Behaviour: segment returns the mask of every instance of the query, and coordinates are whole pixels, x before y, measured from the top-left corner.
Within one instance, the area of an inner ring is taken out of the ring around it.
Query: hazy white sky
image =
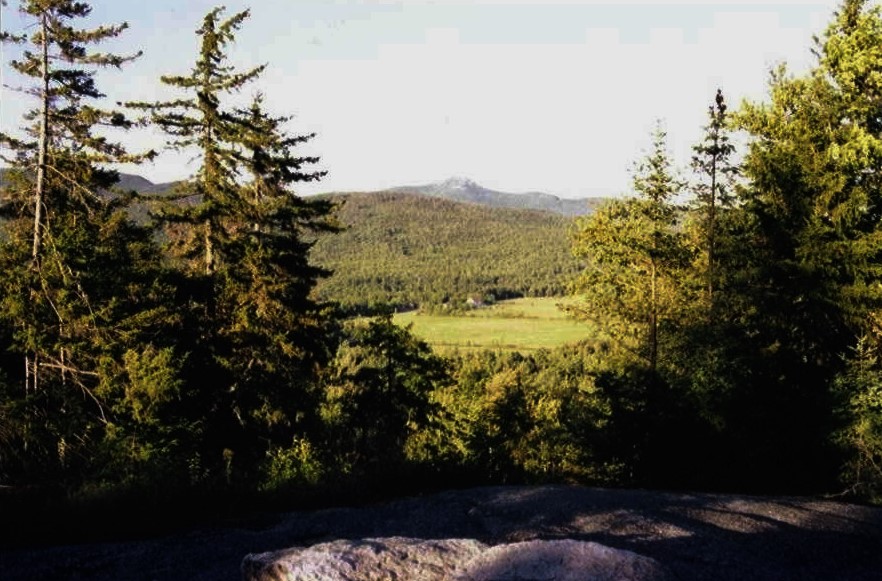
[[[506,0],[417,1],[227,0],[228,15],[249,6],[252,11],[229,53],[233,62],[243,67],[266,62],[270,66],[260,82],[242,93],[243,100],[260,88],[274,113],[296,115],[291,130],[319,134],[303,151],[321,156],[327,179],[299,191],[364,190],[441,180],[453,175],[470,177],[485,186],[506,191],[539,190],[566,196],[615,194],[629,189],[631,165],[645,150],[655,119],[664,120],[673,157],[685,167],[717,87],[722,87],[733,107],[744,98],[763,99],[770,67],[783,60],[796,72],[811,65],[812,35],[822,32],[839,2],[832,0],[762,2],[758,0],[656,2],[652,1]],[[144,56],[121,72],[108,71],[100,76],[100,87],[114,100],[149,100],[175,96],[158,82],[159,75],[188,73],[198,51],[196,31],[204,14],[221,0],[93,0],[92,24],[128,21],[131,30],[106,47],[120,51],[144,50]],[[156,182],[184,178],[195,170],[187,155],[168,153],[135,171]],[[4,88],[0,105],[0,125],[7,132],[18,126],[24,106],[21,96]],[[20,30],[16,0],[2,10],[3,29]],[[12,51],[3,49],[3,84],[21,84],[6,66]],[[133,138],[141,146],[155,138],[144,132]]]

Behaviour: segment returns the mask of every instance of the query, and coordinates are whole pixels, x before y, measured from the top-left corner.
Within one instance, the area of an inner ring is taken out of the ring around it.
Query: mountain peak
[[[470,178],[455,176],[442,181],[420,186],[405,186],[394,188],[392,190],[431,196],[462,202],[497,207],[542,210],[569,216],[583,215],[591,212],[604,201],[598,198],[562,199],[546,193],[534,192],[516,194],[497,191],[483,187]]]
[[[460,190],[477,189],[481,187],[474,181],[469,178],[458,176],[454,176],[438,184],[439,189],[462,189]]]

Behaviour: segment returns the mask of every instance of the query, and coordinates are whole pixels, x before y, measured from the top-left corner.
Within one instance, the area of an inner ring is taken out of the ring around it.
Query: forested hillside
[[[317,263],[332,270],[334,274],[319,283],[317,290],[322,299],[337,301],[347,308],[360,308],[388,303],[396,307],[460,304],[470,297],[550,296],[564,294],[566,281],[573,278],[579,269],[579,261],[573,258],[569,248],[568,233],[572,219],[549,212],[495,208],[406,193],[382,192],[334,195],[330,197],[338,206],[338,218],[346,228],[343,232],[320,237],[311,254]]]

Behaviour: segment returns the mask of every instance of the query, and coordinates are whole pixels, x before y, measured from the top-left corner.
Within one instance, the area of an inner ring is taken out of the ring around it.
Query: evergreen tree
[[[834,418],[831,386],[860,335],[865,333],[873,312],[882,306],[882,186],[879,169],[882,165],[882,71],[882,20],[879,7],[870,7],[862,0],[845,0],[824,35],[817,40],[818,65],[804,77],[792,77],[782,66],[772,76],[769,104],[747,103],[737,115],[738,124],[752,135],[742,171],[749,182],[742,195],[748,227],[741,274],[744,311],[739,314],[753,372],[750,423],[764,428],[755,432],[773,452],[757,454],[763,463],[755,468],[788,482],[827,486],[833,468],[828,439]],[[762,422],[755,415],[760,408],[768,411]]]
[[[698,215],[697,226],[699,240],[698,244],[703,258],[703,276],[709,310],[712,316],[714,309],[714,292],[719,283],[720,274],[718,270],[718,249],[721,226],[725,225],[724,212],[732,207],[734,200],[732,189],[734,176],[738,171],[729,159],[734,152],[734,145],[730,142],[727,130],[726,105],[722,91],[718,90],[715,97],[715,104],[709,107],[708,114],[709,119],[702,142],[693,147],[692,167],[699,180],[694,188],[695,198],[692,210]]]
[[[601,322],[603,327],[610,331],[617,344],[639,357],[654,375],[659,368],[660,329],[675,320],[680,296],[678,277],[687,256],[682,234],[675,228],[676,208],[672,202],[682,187],[672,174],[670,161],[665,148],[665,134],[659,126],[653,136],[653,149],[638,166],[633,181],[634,197],[611,202],[593,214],[578,221],[573,240],[573,254],[586,260],[587,266],[575,283],[573,290],[582,301],[570,310],[577,317]]]
[[[307,170],[318,158],[295,155],[294,149],[313,136],[288,136],[282,128],[289,118],[271,116],[264,110],[262,96],[256,96],[248,108],[234,108],[229,98],[259,76],[265,66],[238,72],[228,61],[226,51],[249,11],[244,11],[223,20],[223,8],[210,10],[197,32],[202,47],[190,76],[162,76],[162,82],[182,90],[185,96],[170,102],[129,104],[149,113],[150,120],[168,135],[175,150],[195,151],[201,163],[194,177],[180,187],[179,195],[163,207],[158,218],[169,226],[167,230],[178,273],[178,292],[187,305],[185,330],[180,347],[191,355],[183,371],[188,389],[188,405],[194,421],[201,426],[200,458],[209,474],[252,475],[267,448],[290,443],[297,431],[306,429],[317,409],[316,379],[319,367],[330,357],[328,317],[311,295],[317,279],[327,273],[308,262],[314,232],[334,229],[329,201],[306,201],[290,190],[293,184],[320,179],[324,172]]]
[[[672,173],[665,145],[665,134],[659,127],[654,133],[652,151],[638,165],[633,187],[635,197],[623,200],[616,200],[578,222],[573,244],[574,253],[585,259],[587,266],[572,288],[581,300],[568,310],[577,317],[593,321],[609,334],[616,349],[609,355],[596,383],[610,402],[612,413],[610,429],[621,442],[622,461],[634,482],[658,485],[670,469],[666,464],[672,448],[665,445],[675,419],[671,410],[677,399],[671,392],[667,376],[674,352],[665,349],[674,336],[673,332],[682,322],[684,306],[688,298],[684,293],[682,274],[691,259],[683,235],[677,225],[677,209],[672,202],[681,186]]]
[[[286,136],[282,126],[289,118],[269,116],[262,108],[262,97],[258,95],[248,110],[236,112],[245,122],[237,156],[241,168],[251,179],[243,184],[239,193],[236,221],[238,227],[231,235],[224,253],[224,263],[218,270],[222,291],[218,302],[217,321],[224,325],[222,340],[229,343],[228,356],[222,363],[235,377],[232,387],[234,410],[251,436],[278,443],[290,441],[295,416],[317,406],[316,374],[327,361],[331,351],[327,307],[311,298],[317,279],[330,273],[310,263],[309,256],[315,233],[337,231],[331,216],[332,204],[326,200],[306,200],[291,192],[292,184],[320,179],[324,172],[306,170],[306,166],[317,162],[319,158],[295,156],[293,149],[313,136]],[[260,450],[258,442],[251,442],[250,446]]]
[[[92,12],[86,3],[67,0],[25,0],[18,9],[31,23],[31,36],[3,33],[3,41],[24,46],[20,59],[12,60],[10,66],[32,84],[18,90],[37,102],[24,118],[30,124],[18,135],[0,134],[5,160],[12,165],[11,180],[0,201],[4,215],[10,219],[3,227],[0,261],[4,275],[0,284],[0,334],[10,340],[10,350],[23,363],[6,368],[8,394],[2,401],[5,414],[14,419],[15,469],[22,478],[63,478],[89,468],[98,445],[114,419],[101,385],[122,366],[122,352],[137,345],[142,335],[156,329],[161,301],[155,269],[159,259],[149,231],[131,223],[124,212],[128,197],[107,197],[119,174],[106,168],[109,163],[139,160],[110,138],[111,130],[128,128],[131,124],[121,113],[95,106],[104,96],[95,84],[95,72],[101,67],[120,67],[138,55],[121,56],[93,51],[92,46],[122,34],[127,25],[78,28],[76,23]]]
[[[878,72],[882,67],[882,54],[878,42],[882,36],[878,7],[864,9],[866,2],[846,1],[818,45],[819,65],[805,78],[792,78],[781,68],[772,78],[770,105],[746,104],[737,119],[753,138],[743,168],[752,185],[744,193],[745,203],[756,224],[756,233],[761,239],[765,268],[757,279],[760,298],[768,305],[792,305],[780,312],[797,315],[801,352],[818,354],[808,359],[833,362],[852,344],[865,322],[868,309],[878,308],[882,293],[875,283],[882,275],[880,224],[882,216],[882,189],[878,170],[882,156],[880,138]],[[820,324],[827,330],[822,336],[814,332]]]
[[[127,28],[127,24],[91,29],[77,29],[69,23],[74,19],[87,17],[92,11],[86,3],[69,0],[45,1],[30,0],[21,3],[19,11],[32,19],[35,31],[30,37],[3,32],[0,40],[12,44],[27,45],[21,60],[11,60],[10,66],[21,75],[34,79],[34,85],[20,90],[38,101],[38,106],[29,112],[28,118],[35,123],[27,129],[30,139],[22,141],[5,133],[0,133],[0,143],[19,153],[15,163],[18,168],[26,164],[22,157],[32,156],[27,168],[35,174],[30,203],[34,214],[32,258],[35,263],[40,261],[47,220],[44,214],[53,203],[46,200],[49,180],[54,177],[65,179],[71,184],[78,184],[72,169],[65,168],[58,156],[65,146],[76,146],[79,159],[95,163],[114,161],[129,161],[122,148],[94,131],[99,125],[126,126],[127,122],[118,112],[102,110],[83,102],[104,97],[94,83],[95,68],[112,66],[117,68],[141,54],[122,56],[105,53],[88,52],[89,46],[117,36]],[[81,184],[82,191],[75,194],[81,197],[95,196],[95,190]],[[68,63],[68,69],[57,66],[58,62]]]
[[[184,234],[175,241],[176,256],[187,261],[193,271],[211,275],[217,268],[236,223],[235,219],[241,206],[241,194],[237,180],[240,168],[236,149],[246,130],[242,119],[223,107],[223,100],[242,89],[265,69],[265,65],[240,72],[227,62],[226,48],[233,42],[235,33],[250,13],[247,9],[222,21],[223,7],[218,7],[208,13],[196,33],[200,38],[201,45],[198,58],[190,74],[161,76],[162,83],[182,90],[186,96],[175,100],[155,103],[133,102],[128,106],[150,112],[150,121],[170,137],[169,147],[175,150],[197,151],[201,163],[194,177],[179,187],[180,198],[196,198],[196,204],[167,204],[161,216],[164,221],[184,225]]]
[[[366,321],[355,321],[345,326],[343,340],[325,375],[325,396],[321,410],[327,430],[327,449],[335,455],[336,464],[342,472],[369,478],[385,477],[401,469],[406,458],[409,441],[419,429],[425,427],[436,410],[430,396],[433,389],[446,383],[449,379],[445,361],[434,354],[429,346],[415,337],[410,330],[394,325],[390,314]]]

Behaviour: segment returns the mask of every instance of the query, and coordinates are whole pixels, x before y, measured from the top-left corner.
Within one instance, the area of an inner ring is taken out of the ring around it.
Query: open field
[[[552,348],[582,340],[594,335],[588,324],[572,320],[556,306],[567,299],[555,298],[525,298],[503,301],[497,304],[456,315],[432,315],[409,312],[395,315],[394,321],[401,325],[413,324],[413,332],[439,350],[458,349],[496,349],[516,351],[530,351],[542,348]]]

